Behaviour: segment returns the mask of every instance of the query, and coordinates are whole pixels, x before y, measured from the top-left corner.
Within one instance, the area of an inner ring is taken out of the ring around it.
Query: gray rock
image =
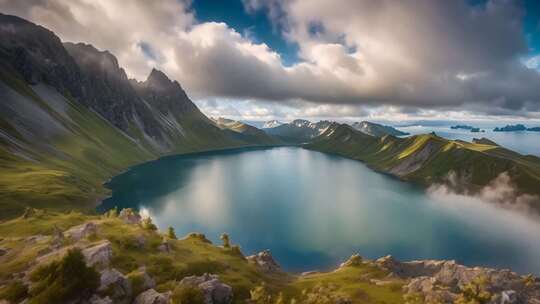
[[[77,241],[88,236],[92,234],[97,233],[97,226],[96,224],[92,222],[88,222],[77,226],[75,226],[64,232],[64,235],[76,242]]]
[[[246,259],[254,264],[263,271],[268,272],[277,272],[281,271],[281,267],[279,265],[273,258],[269,250],[265,250],[255,255],[249,256]]]
[[[107,294],[117,301],[121,299],[128,299],[131,295],[132,291],[131,284],[127,278],[121,273],[115,269],[104,269],[100,274],[100,285],[98,291]]]
[[[220,282],[218,275],[206,274],[200,276],[192,276],[186,277],[181,280],[180,284],[188,286],[196,287],[202,290],[203,294],[204,294],[205,304],[227,304],[232,302],[233,294],[232,288],[229,286]]]
[[[168,304],[169,302],[169,294],[165,294],[159,293],[153,289],[150,289],[138,295],[133,303],[136,304]]]
[[[112,247],[110,241],[105,241],[98,244],[88,248],[84,249],[82,252],[85,257],[88,266],[107,267],[108,266],[112,257]]]

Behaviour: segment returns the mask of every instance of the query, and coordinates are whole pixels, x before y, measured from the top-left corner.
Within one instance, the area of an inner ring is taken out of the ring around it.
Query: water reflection
[[[510,267],[523,272],[540,271],[540,228],[535,222],[487,207],[478,202],[473,204],[460,197],[429,197],[421,189],[374,172],[358,162],[298,148],[278,148],[263,150],[228,152],[168,158],[136,167],[111,181],[113,196],[105,202],[103,208],[116,206],[146,207],[159,227],[174,226],[179,236],[194,231],[205,232],[215,243],[222,232],[229,232],[234,243],[240,244],[246,254],[269,248],[281,263],[289,270],[325,269],[337,265],[340,261],[356,251],[371,258],[392,254],[402,259],[436,258],[455,259],[463,263]]]

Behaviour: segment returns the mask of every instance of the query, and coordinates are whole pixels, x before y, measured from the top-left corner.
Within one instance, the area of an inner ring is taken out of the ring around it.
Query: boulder
[[[0,256],[6,255],[9,251],[9,248],[0,248]]]
[[[110,241],[105,241],[98,244],[88,248],[84,249],[82,252],[85,257],[86,262],[88,266],[107,267],[109,264],[112,257],[112,247]]]
[[[181,280],[180,284],[199,288],[203,293],[205,301],[205,304],[228,304],[232,302],[233,294],[232,288],[229,286],[220,282],[218,275],[206,274],[200,276],[192,276],[186,277]]]
[[[127,278],[121,273],[115,269],[106,269],[100,272],[100,285],[98,291],[106,294],[116,300],[123,299],[128,299],[131,295],[132,291],[131,284]]]
[[[166,294],[159,293],[153,289],[150,289],[138,295],[133,303],[136,304],[168,304],[169,302],[169,296],[170,295]]]
[[[130,208],[124,208],[126,209],[122,209],[119,214],[119,218],[123,220],[125,223],[132,224],[137,224],[141,223],[141,216],[132,209]]]
[[[273,258],[269,250],[265,250],[257,254],[250,256],[249,255],[246,259],[249,261],[253,263],[264,272],[277,272],[281,271],[281,267],[279,265]]]
[[[76,242],[83,238],[84,238],[92,234],[97,233],[97,226],[96,224],[92,222],[88,222],[71,228],[64,232],[64,235]]]

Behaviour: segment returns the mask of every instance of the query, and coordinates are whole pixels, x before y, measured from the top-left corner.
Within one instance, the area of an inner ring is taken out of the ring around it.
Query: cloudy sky
[[[207,115],[249,120],[288,119],[296,118],[346,120],[371,119],[400,121],[412,119],[540,119],[540,6],[537,1],[493,0],[456,0],[450,1],[428,0],[235,0],[227,1],[205,0],[184,1],[108,0],[0,0],[0,11],[20,16],[51,29],[65,41],[90,43],[100,49],[107,49],[116,55],[130,77],[144,80],[152,67],[158,67],[180,83]]]

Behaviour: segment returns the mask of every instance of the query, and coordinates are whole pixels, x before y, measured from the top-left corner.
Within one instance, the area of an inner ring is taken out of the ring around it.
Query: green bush
[[[9,284],[0,291],[0,299],[6,300],[13,303],[17,303],[19,302],[28,296],[28,291],[26,286],[20,282],[16,281]]]
[[[52,262],[48,265],[42,266],[32,273],[30,278],[35,283],[30,291],[31,298],[30,303],[62,303],[74,300],[87,298],[93,294],[99,286],[100,281],[100,277],[94,268],[87,267],[85,263],[84,257],[80,249],[71,249],[62,260]]]
[[[202,291],[198,288],[189,286],[184,286],[180,285],[175,288],[171,296],[171,302],[174,304],[204,304],[204,296]]]

